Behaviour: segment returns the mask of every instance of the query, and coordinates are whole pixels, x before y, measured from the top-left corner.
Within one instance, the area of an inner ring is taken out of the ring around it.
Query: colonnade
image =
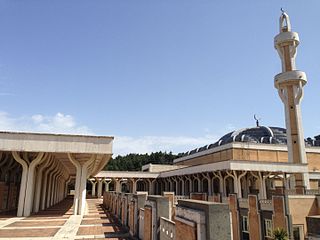
[[[17,216],[29,216],[33,212],[35,213],[58,203],[66,197],[65,184],[69,177],[69,174],[65,166],[50,153],[29,153],[25,152],[21,153],[17,152],[12,152],[13,159],[21,165],[22,169],[19,197],[17,213]]]
[[[266,172],[242,171],[229,170],[224,171],[219,171],[199,173],[179,176],[175,176],[157,179],[156,183],[157,195],[164,191],[172,191],[179,195],[188,195],[192,192],[205,192],[210,196],[220,194],[223,198],[231,194],[236,194],[238,198],[246,198],[250,194],[258,194],[260,199],[268,199],[268,191],[278,186],[281,187],[287,185],[287,176],[285,174],[281,174]]]
[[[156,194],[156,179],[146,178],[122,178],[118,177],[120,178],[93,178],[89,179],[89,180],[91,184],[91,195],[94,197],[98,197],[98,198],[102,197],[102,190],[107,191],[125,192],[129,192],[134,193],[138,191],[145,191],[149,193],[150,194]],[[104,184],[104,189],[103,187]]]
[[[128,192],[135,193],[138,191],[145,191],[151,194],[155,194],[160,195],[164,192],[175,192],[176,195],[188,195],[193,192],[203,192],[208,194],[208,196],[219,195],[222,197],[226,197],[230,194],[236,194],[238,198],[247,198],[248,194],[257,194],[260,199],[266,199],[270,197],[273,191],[277,188],[290,188],[290,175],[282,173],[278,173],[250,171],[226,170],[220,170],[222,171],[205,172],[185,175],[165,177],[155,178],[127,178],[123,172],[123,176],[118,178],[96,178],[90,179],[92,186],[92,195],[94,196],[101,197],[102,183],[105,183],[105,191]]]

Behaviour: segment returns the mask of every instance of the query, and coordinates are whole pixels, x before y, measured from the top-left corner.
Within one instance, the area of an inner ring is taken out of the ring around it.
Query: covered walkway
[[[68,197],[61,202],[45,210],[39,212],[28,217],[10,217],[6,215],[0,215],[0,239],[19,239],[23,240],[30,239],[48,240],[63,239],[130,239],[128,231],[124,228],[113,218],[109,212],[103,210],[102,199],[87,199],[87,207],[83,216],[79,215],[73,215],[72,207],[73,205],[73,198]]]
[[[48,209],[60,202],[66,197],[71,190],[74,190],[74,196],[73,211],[74,215],[83,215],[85,209],[86,187],[87,179],[95,175],[105,166],[112,156],[112,147],[113,137],[103,136],[72,135],[60,134],[28,133],[8,132],[0,132],[0,214],[7,213],[14,213],[19,217],[27,217],[34,213]]]

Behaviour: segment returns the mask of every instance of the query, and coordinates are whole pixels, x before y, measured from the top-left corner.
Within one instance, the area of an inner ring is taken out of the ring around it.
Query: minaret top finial
[[[290,20],[288,15],[284,10],[282,7],[281,10],[282,13],[280,17],[280,33],[283,32],[287,32],[291,31],[291,25]]]

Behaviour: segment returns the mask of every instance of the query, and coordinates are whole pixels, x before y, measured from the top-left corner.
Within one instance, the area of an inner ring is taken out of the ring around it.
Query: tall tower
[[[280,27],[280,33],[274,37],[274,45],[280,57],[282,64],[282,73],[276,75],[274,79],[275,88],[277,88],[280,97],[285,107],[285,117],[287,133],[288,158],[290,163],[302,164],[307,163],[303,131],[302,127],[301,108],[300,104],[303,97],[303,87],[307,82],[307,78],[305,72],[296,69],[295,60],[297,51],[297,47],[300,43],[298,33],[291,31],[291,26],[289,16],[284,12],[282,12],[279,23]],[[295,174],[295,179],[296,187],[304,187],[309,188],[309,178],[307,173],[303,173],[299,174]]]

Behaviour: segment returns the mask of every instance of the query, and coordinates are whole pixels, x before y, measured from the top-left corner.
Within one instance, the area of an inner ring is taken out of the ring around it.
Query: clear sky
[[[309,82],[305,87],[305,96],[302,103],[303,125],[306,137],[320,134],[320,109],[317,104],[320,100],[320,60],[319,0],[298,1],[288,0],[249,1],[185,0],[107,0],[86,1],[74,0],[32,0],[26,1],[12,0],[0,1],[0,130],[8,130],[83,133],[115,136],[115,154],[163,150],[177,152],[190,150],[215,141],[221,136],[231,130],[255,125],[253,113],[262,118],[261,125],[284,127],[284,113],[282,104],[273,83],[274,75],[281,71],[280,60],[273,46],[273,38],[278,32],[278,22],[281,6],[290,14],[293,30],[299,32],[301,41],[297,57],[297,67],[307,73]]]

